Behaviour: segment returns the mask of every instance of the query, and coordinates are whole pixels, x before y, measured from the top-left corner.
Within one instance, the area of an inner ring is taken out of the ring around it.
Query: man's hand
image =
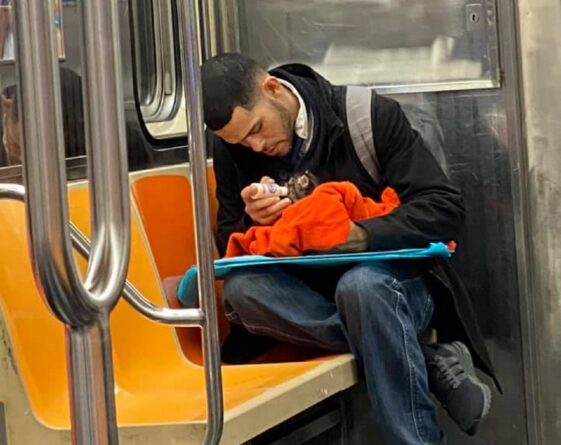
[[[350,224],[351,225],[349,235],[346,242],[334,248],[329,252],[340,253],[352,253],[363,252],[367,250],[368,246],[368,236],[366,230],[351,221]]]
[[[291,204],[291,202],[289,198],[274,197],[255,199],[253,197],[254,189],[250,186],[246,186],[241,192],[241,196],[245,204],[245,211],[251,218],[255,222],[262,225],[271,225],[280,218],[283,210]],[[260,179],[260,183],[274,183],[274,180],[266,176]]]

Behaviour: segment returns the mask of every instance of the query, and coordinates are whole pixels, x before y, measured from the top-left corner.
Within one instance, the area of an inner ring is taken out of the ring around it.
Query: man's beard
[[[290,113],[287,108],[282,105],[282,104],[275,101],[269,99],[271,104],[278,112],[280,117],[283,130],[285,132],[286,138],[289,142],[292,138],[292,134],[294,130],[294,124],[291,118]]]

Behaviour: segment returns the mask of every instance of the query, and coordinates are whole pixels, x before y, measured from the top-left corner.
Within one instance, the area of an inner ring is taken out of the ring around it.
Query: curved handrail
[[[118,444],[108,318],[123,289],[130,253],[130,211],[124,129],[124,113],[120,82],[121,72],[116,0],[81,2],[84,61],[86,117],[86,137],[91,184],[92,232],[93,236],[92,255],[83,283],[73,258],[67,221],[68,214],[60,90],[52,8],[52,0],[18,0],[14,5],[16,20],[16,65],[19,78],[20,114],[22,123],[23,171],[26,188],[26,211],[33,267],[36,280],[42,288],[45,300],[57,318],[65,324],[67,335],[73,442],[83,444]]]
[[[215,296],[212,242],[206,169],[206,148],[202,107],[202,92],[200,74],[199,40],[197,23],[193,18],[197,17],[196,0],[178,0],[182,27],[183,47],[181,53],[181,66],[183,75],[185,102],[187,109],[188,146],[191,178],[193,189],[193,213],[195,221],[196,254],[198,269],[197,282],[201,305],[207,321],[203,326],[203,351],[207,396],[207,428],[203,444],[212,445],[219,443],[223,428],[223,403],[220,352],[218,340],[218,327]]]
[[[123,296],[130,306],[149,319],[163,324],[180,327],[186,327],[204,324],[205,320],[205,314],[198,308],[194,308],[178,309],[155,305],[141,294],[132,283],[126,280],[123,292]],[[87,260],[90,255],[90,242],[86,236],[70,221],[69,226],[70,235],[73,246],[83,258]],[[0,183],[0,200],[7,199],[15,200],[25,202],[25,190],[24,186],[18,184]]]
[[[124,124],[120,84],[108,77],[121,72],[117,47],[112,36],[117,35],[115,23],[112,35],[107,40],[112,42],[111,51],[91,41],[100,39],[107,28],[100,16],[107,15],[111,24],[116,13],[101,7],[108,2],[84,2],[84,5],[96,5],[97,17],[92,18],[93,12],[84,7],[84,28],[89,34],[85,52],[91,65],[96,61],[104,76],[84,75],[91,94],[85,99],[89,104],[86,129],[89,144],[88,158],[92,175],[93,251],[84,286],[72,259],[66,219],[67,207],[64,156],[58,65],[54,52],[51,0],[26,0],[14,3],[17,20],[17,63],[21,84],[19,91],[21,98],[24,157],[23,170],[27,193],[30,233],[37,274],[43,284],[58,291],[48,293],[46,297],[50,306],[61,321],[73,325],[91,322],[98,307],[113,306],[120,294],[127,268],[130,242],[128,178],[126,174],[126,154],[118,148],[124,146]],[[116,5],[115,0],[111,0],[110,5]],[[51,257],[53,261],[41,261]]]

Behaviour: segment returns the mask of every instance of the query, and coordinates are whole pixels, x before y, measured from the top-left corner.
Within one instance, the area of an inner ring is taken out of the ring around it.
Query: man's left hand
[[[350,221],[350,231],[348,236],[347,241],[331,250],[331,252],[338,253],[354,253],[363,252],[367,250],[368,246],[368,235],[365,229],[354,223],[355,222]]]

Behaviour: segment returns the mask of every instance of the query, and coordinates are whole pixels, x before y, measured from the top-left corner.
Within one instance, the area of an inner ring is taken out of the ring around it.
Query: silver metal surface
[[[127,280],[124,287],[123,294],[126,301],[136,310],[147,318],[160,323],[176,326],[188,326],[205,325],[205,318],[204,312],[197,308],[177,309],[156,306],[147,299]],[[78,228],[72,223],[70,223],[70,233],[73,245],[76,249],[85,259],[89,259],[90,246],[90,242]],[[23,186],[18,189],[11,185],[0,184],[0,200],[4,196],[23,200]]]
[[[197,27],[192,18],[197,16],[195,0],[179,0],[180,14],[183,30],[183,47],[181,57],[185,97],[188,120],[188,144],[191,178],[193,190],[193,213],[195,221],[196,255],[198,268],[197,283],[202,309],[207,319],[203,329],[203,353],[205,366],[208,424],[204,444],[215,444],[219,442],[223,428],[223,404],[219,341],[214,282],[214,275],[211,226],[206,172],[207,170],[207,158],[202,109],[202,98],[200,74],[200,62]]]
[[[389,59],[401,60],[400,48],[431,45],[437,35],[454,36],[443,31],[449,27],[471,31],[453,37],[456,45],[471,44],[461,39],[473,39],[471,48],[487,49],[470,61],[479,61],[483,73],[490,77],[442,84],[427,82],[392,85],[392,81],[421,68],[445,79],[448,74],[446,57],[424,65],[412,57],[409,69],[403,69],[391,60],[384,67],[375,67],[379,60],[367,59],[357,52],[350,56],[343,75],[338,81],[343,84],[353,83],[368,70],[361,65],[372,64],[374,70],[384,68],[389,79],[386,89],[375,79],[376,89],[382,93],[416,91],[421,94],[400,94],[394,97],[407,107],[411,105],[431,111],[442,131],[446,162],[451,179],[462,189],[467,209],[467,222],[453,261],[460,274],[464,277],[496,369],[505,391],[504,395],[494,394],[492,410],[474,440],[463,435],[444,412],[441,417],[450,444],[460,445],[472,443],[522,445],[527,443],[532,427],[526,423],[532,412],[525,400],[532,390],[525,388],[525,376],[530,363],[524,349],[528,331],[521,322],[526,316],[525,304],[535,296],[526,293],[524,234],[524,203],[520,195],[525,193],[524,153],[521,144],[520,111],[514,0],[492,1],[363,1],[316,1],[312,2],[247,0],[238,3],[222,0],[220,4],[232,11],[229,18],[239,14],[238,36],[231,36],[232,22],[225,19],[230,28],[215,31],[226,42],[220,50],[239,50],[257,58],[266,65],[300,61],[320,68],[332,37],[387,49]],[[482,13],[487,34],[479,34],[480,22],[470,17]],[[498,88],[481,91],[474,88],[483,86],[490,78]],[[393,8],[403,13],[398,17],[390,17],[388,11]],[[450,59],[470,58],[465,51]],[[554,120],[559,116],[559,112],[548,115]],[[447,8],[452,15],[443,20]],[[556,101],[558,94],[549,97]]]
[[[183,93],[178,89],[180,84],[175,63],[177,52],[174,41],[174,26],[172,6],[173,0],[157,0],[143,1],[135,0],[130,3],[134,44],[134,54],[136,61],[136,77],[137,93],[143,118],[147,123],[164,121],[174,117]]]
[[[147,318],[157,322],[178,327],[204,325],[206,319],[204,314],[199,308],[177,309],[173,309],[166,307],[160,307],[155,305],[147,299],[127,280],[124,287],[123,294],[126,301],[136,310]],[[90,254],[90,242],[80,230],[70,221],[69,226],[71,240],[74,248],[87,260]],[[0,183],[0,200],[5,199],[15,200],[25,202],[25,189],[22,185],[16,184],[6,184]]]
[[[211,57],[215,53],[216,47],[215,49],[216,44],[213,40],[213,33],[210,31],[215,28],[214,21],[214,15],[213,2],[210,0],[198,0],[197,8],[198,12],[200,26],[201,52],[202,59],[205,60]]]
[[[268,68],[284,63],[300,62],[310,65],[335,84],[374,85],[380,92],[393,93],[461,90],[500,87],[500,79],[495,0],[428,0],[413,2],[409,0],[325,0],[303,2],[296,0],[242,0],[238,2],[220,2],[232,17],[239,17],[238,38],[232,38],[230,29],[214,29],[213,33],[219,41],[218,52],[237,50],[253,57]],[[220,20],[215,26],[225,26]]]
[[[529,421],[535,432],[530,444],[555,444],[561,442],[561,387],[559,383],[561,364],[561,237],[561,128],[559,118],[561,114],[561,85],[559,81],[561,70],[561,3],[557,0],[521,0],[517,2],[518,14],[520,57],[522,68],[523,113],[527,154],[526,202],[527,206],[527,224],[526,237],[528,252],[527,266],[530,276],[527,304],[528,311],[524,318],[527,353],[526,371],[530,412]]]
[[[82,2],[83,38],[84,49],[82,82],[86,107],[86,141],[88,148],[88,159],[92,221],[92,245],[88,269],[84,282],[92,301],[105,308],[115,304],[122,290],[127,273],[130,250],[130,205],[122,87],[121,82],[121,57],[119,39],[119,27],[117,11],[117,0],[103,2]]]
[[[59,80],[51,0],[23,0],[15,3],[17,31],[16,43],[22,132],[24,182],[26,186],[26,209],[32,260],[36,279],[51,310],[66,325],[73,442],[77,444],[118,444],[116,424],[111,349],[107,319],[122,291],[128,266],[130,246],[130,212],[120,77],[121,73],[116,6],[116,0],[83,3],[84,61],[84,88],[87,93],[87,136],[91,186],[92,228],[93,238],[91,260],[83,283],[74,262],[67,223],[68,217]]]
[[[13,65],[15,52],[15,23],[12,4],[4,5],[4,1],[0,9],[0,66],[5,65]],[[61,0],[54,0],[52,4],[53,6],[53,20],[55,25],[56,47],[59,60],[65,60],[65,54],[63,18],[61,4]],[[10,3],[15,3],[15,1],[10,1]]]

